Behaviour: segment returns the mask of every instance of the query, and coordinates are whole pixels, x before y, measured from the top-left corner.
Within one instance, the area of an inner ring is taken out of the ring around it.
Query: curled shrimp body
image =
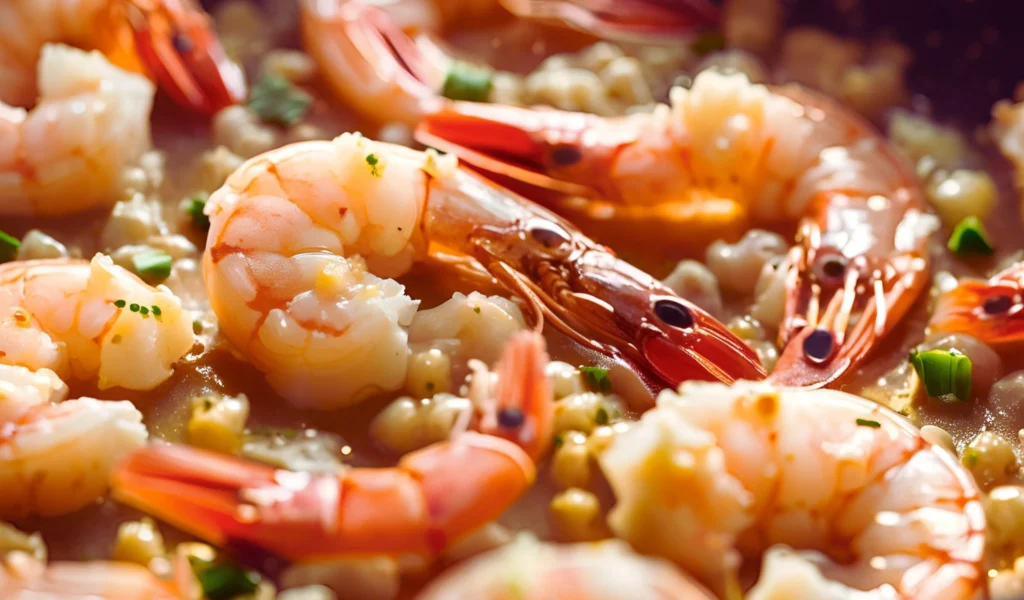
[[[558,600],[566,599],[589,600],[714,600],[712,594],[688,578],[666,561],[638,555],[621,541],[608,541],[600,543],[561,545],[540,542],[529,536],[521,536],[510,544],[489,552],[451,570],[440,577],[418,596],[418,600]]]
[[[895,413],[868,400],[837,391],[783,389],[764,383],[713,384],[687,383],[677,392],[663,391],[654,410],[647,412],[633,428],[615,438],[598,459],[618,501],[608,518],[613,532],[640,550],[669,558],[717,590],[727,589],[741,563],[775,547],[756,587],[745,597],[758,599],[790,597],[943,599],[978,598],[987,583],[983,565],[985,519],[976,483],[950,452],[923,439],[917,429]],[[801,596],[786,595],[794,589],[791,577],[799,577],[818,590]],[[783,553],[779,544],[797,549],[799,553]]]
[[[537,327],[545,320],[585,346],[616,360],[628,362],[653,379],[693,378],[730,380],[763,376],[755,354],[712,317],[576,231],[569,222],[456,165],[456,160],[346,134],[332,141],[295,144],[258,156],[243,164],[210,199],[206,208],[211,224],[204,260],[205,287],[223,332],[263,371],[273,387],[292,402],[307,407],[325,408],[354,402],[376,391],[397,389],[405,379],[409,325],[418,306],[393,279],[440,249],[455,257],[459,272],[496,281],[521,298]]]
[[[12,262],[0,266],[0,364],[20,366],[33,370],[50,369],[63,379],[95,381],[100,389],[115,387],[137,390],[150,390],[170,377],[174,364],[191,349],[194,337],[190,317],[182,308],[180,300],[164,286],[150,287],[103,255],[97,255],[91,262],[62,259]]]
[[[45,45],[42,50],[39,66],[40,100],[31,112],[0,103],[0,216],[58,216],[113,205],[120,197],[120,177],[123,169],[135,161],[150,145],[149,120],[154,91],[152,84],[144,78],[114,66],[97,52],[89,53],[62,45]]]
[[[33,0],[8,0],[0,5],[0,101],[17,106],[30,106],[36,98],[36,65],[46,44],[62,43],[86,50],[98,50],[120,68],[149,75],[178,103],[190,109],[211,114],[244,98],[246,90],[241,69],[228,59],[213,32],[208,16],[191,0],[56,0],[44,2]],[[45,96],[46,80],[40,80],[40,93]]]
[[[424,120],[417,134],[422,142],[457,153],[468,162],[494,172],[577,196],[556,204],[565,211],[604,230],[611,240],[629,232],[648,246],[654,238],[671,251],[699,250],[715,239],[734,237],[754,224],[771,228],[798,222],[796,242],[783,265],[787,288],[785,316],[779,327],[779,342],[785,349],[772,376],[779,384],[817,387],[836,380],[856,364],[896,325],[925,287],[929,274],[928,238],[937,221],[927,213],[916,178],[868,124],[828,100],[796,88],[771,89],[751,82],[742,74],[724,75],[712,70],[699,73],[690,89],[676,88],[671,91],[671,107],[659,106],[653,112],[610,120],[582,113],[524,109],[454,101]]]
[[[973,336],[1000,351],[1019,345],[1024,334],[1024,262],[1017,262],[985,281],[963,280],[957,286],[940,297],[929,323],[929,328],[934,331],[948,333],[963,333]]]
[[[92,562],[84,563],[60,562],[47,565],[21,552],[13,552],[5,556],[0,571],[0,596],[8,600],[196,600],[201,597],[196,584],[185,577],[187,565],[177,565],[173,581],[165,581],[155,576],[149,569],[136,564],[112,562]]]
[[[55,516],[73,512],[100,498],[107,491],[109,472],[121,458],[144,444],[148,435],[140,412],[128,401],[104,401],[87,398],[64,401],[69,388],[52,372],[46,369],[33,372],[25,368],[0,364],[0,490],[0,518],[18,518],[30,515]]]
[[[522,332],[509,341],[498,369],[499,394],[491,408],[498,411],[479,420],[480,432],[465,432],[404,456],[394,468],[356,468],[329,474],[289,472],[183,446],[152,445],[131,455],[117,470],[112,478],[115,497],[221,547],[243,542],[294,562],[328,561],[347,556],[369,554],[430,557],[501,515],[535,480],[535,465],[527,451],[541,452],[550,436],[551,395],[544,370],[547,360],[542,336],[534,332]],[[511,424],[501,411],[514,411],[517,421]]]

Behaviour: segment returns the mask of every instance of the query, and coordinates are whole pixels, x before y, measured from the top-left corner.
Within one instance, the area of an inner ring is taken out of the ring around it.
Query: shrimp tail
[[[229,59],[214,32],[208,16],[191,0],[162,0],[152,3],[134,0],[124,3],[136,50],[143,67],[158,84],[178,104],[204,114],[213,114],[225,107],[238,103],[246,97],[247,88],[243,72],[239,66]]]
[[[597,0],[502,0],[502,4],[511,12],[521,17],[553,22],[603,38],[649,44],[653,38],[665,42],[678,42],[679,38],[699,27],[717,24],[720,17],[718,6],[707,0]]]

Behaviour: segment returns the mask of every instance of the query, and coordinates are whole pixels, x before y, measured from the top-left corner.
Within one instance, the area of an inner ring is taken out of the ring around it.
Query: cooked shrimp
[[[728,588],[744,560],[753,560],[773,546],[786,545],[802,551],[796,558],[815,564],[834,591],[804,596],[819,598],[976,598],[986,581],[982,563],[985,524],[979,489],[951,452],[925,441],[916,428],[895,413],[865,399],[832,390],[788,390],[765,383],[742,382],[730,387],[718,384],[686,383],[678,394],[667,390],[660,395],[657,408],[646,413],[634,427],[616,437],[598,459],[618,501],[608,517],[613,532],[641,551],[669,558],[719,591]],[[785,598],[786,578],[765,573],[748,598]],[[866,597],[854,590],[871,590]]]
[[[547,318],[556,328],[613,360],[629,362],[649,377],[653,388],[661,389],[658,377],[672,381],[693,378],[730,380],[763,377],[756,355],[711,316],[578,232],[570,223],[457,165],[455,160],[346,134],[330,142],[307,142],[284,147],[254,158],[239,168],[205,205],[211,224],[203,268],[209,298],[222,330],[267,377],[272,387],[296,405],[325,409],[354,402],[378,390],[395,390],[404,383],[408,350],[408,327],[418,305],[394,279],[441,248],[459,255],[453,265],[461,272],[489,284],[494,280],[522,298],[537,327]]]
[[[985,281],[963,280],[953,289],[945,293],[940,297],[929,323],[929,329],[936,332],[969,334],[1000,351],[1017,346],[1024,337],[1024,260],[1012,265]]]
[[[137,390],[151,390],[171,376],[174,364],[190,350],[193,343],[192,320],[181,307],[181,301],[165,286],[150,287],[103,255],[97,255],[91,262],[63,259],[11,262],[0,266],[0,364],[23,366],[31,370],[50,369],[63,379],[96,381],[100,389],[115,387]]]
[[[17,106],[30,106],[36,96],[36,65],[46,44],[63,43],[86,50],[100,50],[118,67],[139,73],[147,73],[178,103],[191,109],[211,114],[244,98],[246,91],[243,75],[239,67],[227,59],[211,28],[208,16],[191,0],[57,0],[42,2],[35,0],[7,0],[0,5],[0,101]],[[40,93],[45,99],[48,83],[44,77],[39,80]]]
[[[899,322],[924,288],[929,278],[928,238],[938,223],[926,210],[916,178],[869,125],[832,102],[797,88],[770,89],[750,82],[743,74],[699,73],[690,89],[676,88],[671,91],[671,106],[619,119],[604,119],[593,115],[454,102],[424,120],[417,137],[424,143],[457,153],[478,167],[578,196],[555,204],[571,215],[604,231],[609,239],[631,236],[649,246],[655,238],[669,251],[697,251],[716,239],[734,237],[754,224],[772,227],[798,222],[796,242],[783,265],[788,293],[785,315],[779,326],[779,343],[785,347],[771,378],[783,385],[820,387],[837,379],[855,365]]]
[[[103,401],[87,398],[60,402],[67,396],[67,386],[51,371],[45,368],[33,373],[26,368],[0,364],[0,491],[0,518],[18,518],[30,515],[53,516],[67,514],[94,502],[106,492],[110,470],[121,458],[144,444],[148,435],[141,415],[130,402]]]
[[[599,543],[560,545],[539,542],[530,536],[522,536],[510,544],[489,552],[451,570],[437,579],[419,596],[417,600],[566,600],[708,600],[714,600],[714,595],[686,577],[668,562],[639,555],[619,540]]]
[[[165,581],[157,577],[148,569],[139,565],[113,562],[57,563],[46,565],[21,552],[13,552],[4,557],[0,574],[0,596],[7,600],[198,600],[201,596],[196,583],[185,578],[187,565],[177,566],[173,581]]]
[[[550,438],[551,396],[544,371],[547,361],[542,337],[534,332],[522,332],[510,341],[499,367],[499,393],[491,413],[478,421],[481,433],[467,432],[406,455],[392,468],[357,468],[330,474],[294,473],[182,446],[151,445],[131,455],[113,476],[114,497],[219,546],[242,542],[295,562],[327,561],[360,554],[431,557],[496,518],[528,489],[535,479],[535,466],[526,450],[540,453]]]
[[[365,117],[381,123],[400,122],[413,126],[425,115],[437,108],[438,97],[454,59],[434,35],[455,18],[472,22],[491,21],[502,16],[497,0],[465,0],[461,2],[429,0],[401,0],[385,3],[362,0],[300,0],[304,48],[317,61],[320,71],[337,96]],[[504,7],[519,16],[561,23],[610,37],[642,37],[647,43],[654,32],[674,37],[701,24],[713,23],[717,18],[717,9],[705,0],[687,0],[668,7],[654,0],[500,0]],[[395,60],[396,52],[402,57],[404,65]]]
[[[11,107],[0,102],[0,216],[57,216],[113,205],[120,197],[120,176],[150,145],[149,117],[153,98],[153,85],[144,78],[113,66],[101,55],[58,45],[47,45],[42,50],[39,65],[40,99],[33,111]]]

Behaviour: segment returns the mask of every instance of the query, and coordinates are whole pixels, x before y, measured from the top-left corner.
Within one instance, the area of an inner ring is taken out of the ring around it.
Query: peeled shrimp
[[[95,381],[100,389],[119,387],[135,390],[151,390],[171,376],[174,364],[191,349],[193,342],[192,319],[182,308],[180,300],[165,286],[150,287],[103,255],[97,255],[91,262],[63,259],[11,262],[0,266],[0,364],[23,366],[31,370],[50,369],[62,379]]]
[[[89,53],[62,45],[45,45],[42,50],[39,65],[40,102],[30,111],[0,103],[0,216],[58,216],[113,205],[120,197],[121,172],[150,147],[149,120],[154,91],[152,84],[143,77],[125,71],[111,64],[98,52]]]
[[[185,446],[152,445],[134,453],[117,469],[112,479],[116,498],[217,545],[240,543],[256,547],[297,563],[323,562],[368,555],[429,558],[495,519],[531,486],[535,478],[534,458],[542,454],[551,438],[550,426],[552,397],[545,371],[548,360],[540,333],[520,332],[508,344],[498,369],[498,391],[477,423],[480,432],[457,432],[453,438],[405,455],[394,468],[358,468],[323,474],[289,472]]]
[[[655,279],[625,263],[574,229],[571,224],[505,189],[457,167],[456,160],[345,134],[334,140],[293,144],[250,159],[233,174],[205,205],[211,224],[204,260],[204,275],[211,306],[219,318],[221,330],[267,377],[274,389],[293,403],[308,408],[328,408],[353,403],[377,391],[398,389],[406,378],[409,327],[418,305],[393,278],[445,250],[446,265],[471,280],[492,286],[495,280],[522,300],[535,325],[545,320],[577,341],[614,360],[625,361],[647,376],[656,390],[664,386],[656,379],[669,371],[673,377],[729,380],[764,376],[755,354],[710,315],[679,297]]]
[[[100,51],[118,68],[149,75],[180,104],[193,110],[212,113],[245,97],[245,81],[240,68],[227,59],[211,27],[209,17],[191,0],[6,0],[0,4],[0,103],[29,107],[36,98],[36,65],[48,44],[61,43],[83,49]],[[40,76],[38,93],[46,99],[48,82]]]
[[[74,563],[70,562],[46,565],[21,552],[13,552],[4,557],[0,574],[0,596],[6,600],[198,600],[201,596],[195,583],[186,578],[187,565],[177,566],[174,582],[161,580],[145,567],[129,563],[103,562]]]
[[[104,401],[87,398],[64,401],[69,388],[51,371],[47,369],[32,372],[25,368],[0,364],[0,491],[0,518],[11,519],[30,515],[55,516],[73,512],[100,498],[107,490],[109,473],[119,460],[145,443],[147,432],[140,413],[129,401]]]
[[[633,552],[627,544],[617,541],[588,544],[559,545],[539,542],[529,536],[522,536],[507,546],[491,551],[443,574],[418,596],[418,600],[561,600],[713,600],[712,594],[687,578],[667,561],[642,556]]]
[[[646,413],[634,427],[616,437],[598,459],[618,501],[608,517],[613,532],[641,551],[669,558],[717,590],[733,589],[740,564],[775,546],[769,568],[746,598],[861,598],[968,599],[981,594],[986,580],[982,563],[985,523],[979,490],[971,477],[951,453],[924,440],[916,429],[894,412],[861,398],[833,390],[786,390],[764,383],[741,382],[731,387],[715,384],[689,383],[660,395],[657,408]],[[797,576],[818,587],[794,595],[789,577]],[[801,552],[782,555],[777,545],[790,546]]]

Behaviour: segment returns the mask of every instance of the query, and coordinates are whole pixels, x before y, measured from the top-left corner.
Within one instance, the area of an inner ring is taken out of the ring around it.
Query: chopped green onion
[[[133,257],[132,261],[135,273],[145,280],[151,282],[161,282],[169,277],[172,269],[172,259],[170,255],[161,250],[150,250],[138,254]]]
[[[474,307],[474,311],[476,314],[480,314],[481,312],[481,307],[477,306]]]
[[[379,158],[374,154],[370,152],[365,158],[367,164],[369,165],[371,174],[375,177],[380,177],[382,174],[382,167],[379,166]]]
[[[162,312],[159,306],[153,305],[151,308],[153,314],[158,317],[162,315]]]
[[[994,254],[994,248],[991,243],[989,234],[977,217],[971,216],[962,220],[954,229],[947,243],[947,248],[958,255],[963,256],[972,254],[989,255]]]
[[[190,556],[190,562],[202,589],[203,595],[210,600],[223,600],[254,592],[259,585],[260,577],[257,573],[245,570],[232,562],[210,562]]]
[[[140,309],[140,314],[144,316],[148,315],[149,313],[149,308],[146,306],[141,306]]]
[[[598,425],[606,425],[610,422],[608,411],[602,406],[597,409],[595,417],[595,423]]]
[[[283,78],[272,75],[264,75],[262,79],[252,88],[247,106],[264,122],[285,126],[292,125],[301,119],[310,107],[312,99],[310,95],[299,89]]]
[[[478,102],[484,102],[488,100],[492,86],[493,71],[489,68],[475,65],[461,61],[453,61],[446,74],[441,93],[444,97],[454,100],[458,100]]]
[[[722,33],[715,31],[709,31],[699,36],[691,45],[691,49],[696,55],[703,56],[712,52],[724,49],[725,45],[725,39]]]
[[[597,367],[580,367],[580,371],[584,376],[590,388],[603,393],[609,393],[611,390],[611,383],[608,369]]]
[[[0,231],[0,263],[11,261],[16,258],[21,244],[19,240],[1,230]]]
[[[126,301],[123,299],[119,299],[114,302],[115,307],[120,308],[124,308],[126,305]]]
[[[862,426],[876,428],[882,427],[881,426],[880,422],[873,420],[865,419],[861,418],[857,418],[855,423],[859,426]]]
[[[971,391],[972,364],[969,358],[957,350],[930,350],[922,352],[911,352],[910,360],[916,372],[925,385],[926,391],[929,397],[937,398],[948,402],[969,400]]]
[[[210,226],[209,218],[204,212],[208,198],[208,194],[204,192],[199,192],[186,199],[184,205],[186,214],[190,216],[193,226],[201,230],[208,230]]]
[[[141,306],[135,303],[132,303],[129,307],[130,311],[133,312],[139,312],[140,307]]]
[[[196,319],[197,320],[193,320],[192,327],[193,331],[195,335],[200,335],[203,331],[203,325],[200,320]]]

